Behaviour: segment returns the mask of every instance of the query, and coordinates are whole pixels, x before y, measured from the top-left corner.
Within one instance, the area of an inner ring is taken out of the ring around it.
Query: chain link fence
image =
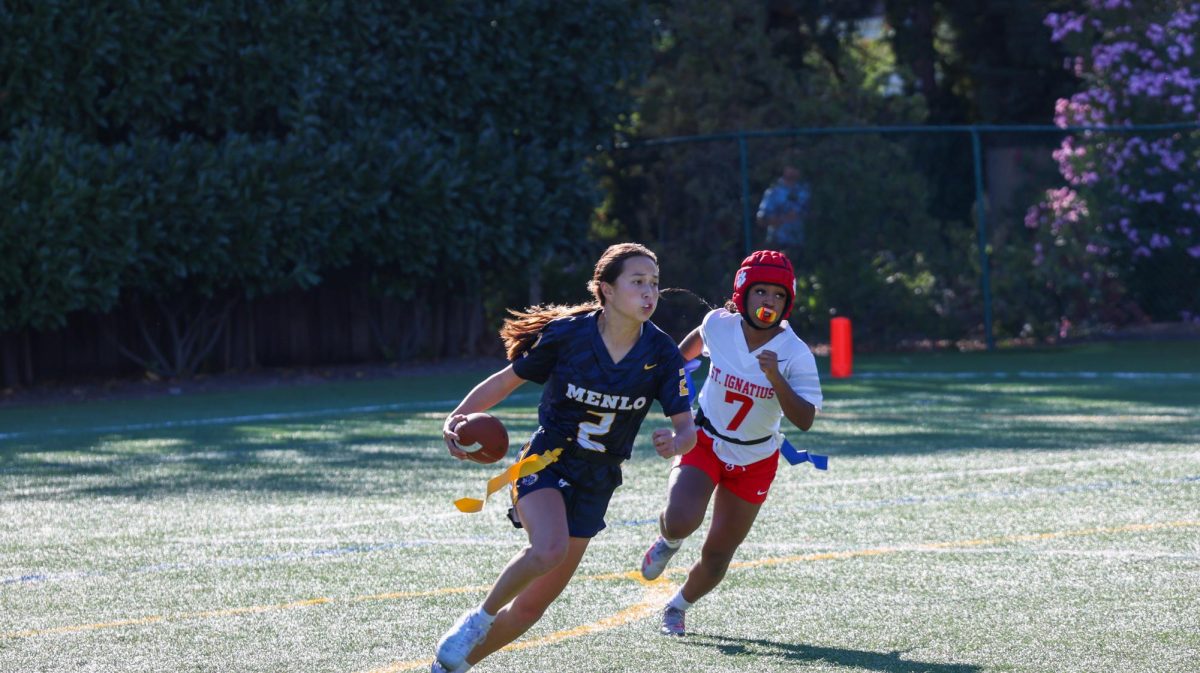
[[[611,194],[600,223],[658,249],[664,285],[689,288],[714,305],[727,299],[738,260],[754,248],[775,247],[785,249],[797,265],[799,294],[792,322],[800,331],[823,340],[831,316],[842,315],[854,319],[856,341],[868,347],[893,348],[926,344],[994,347],[998,341],[1061,339],[1163,324],[1195,329],[1200,321],[1200,197],[1188,177],[1200,169],[1200,124],[1178,124],[1107,129],[1042,126],[972,126],[796,129],[660,139],[625,145],[611,153],[606,185]],[[758,212],[765,190],[778,183],[787,168],[794,168],[808,200],[803,210],[803,235],[785,243],[770,239]],[[1074,186],[1065,183],[1062,166],[1088,158],[1079,148],[1086,147],[1098,172],[1111,167],[1111,156],[1126,162],[1129,173],[1076,177]],[[692,321],[704,307],[673,300],[662,321]],[[1154,160],[1161,156],[1178,166],[1175,174]]]

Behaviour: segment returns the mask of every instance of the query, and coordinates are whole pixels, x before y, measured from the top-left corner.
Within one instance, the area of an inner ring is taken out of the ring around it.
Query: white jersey
[[[735,465],[746,465],[766,458],[779,449],[783,439],[780,429],[782,410],[772,386],[760,368],[756,357],[763,349],[777,352],[780,371],[790,387],[802,398],[820,409],[823,400],[814,356],[809,348],[791,329],[786,320],[781,323],[783,330],[758,349],[749,351],[742,329],[742,316],[719,308],[706,315],[699,329],[704,343],[703,354],[710,359],[709,373],[699,396],[701,411],[719,434],[742,441],[766,440],[758,443],[743,445],[713,437],[714,453],[724,462]]]

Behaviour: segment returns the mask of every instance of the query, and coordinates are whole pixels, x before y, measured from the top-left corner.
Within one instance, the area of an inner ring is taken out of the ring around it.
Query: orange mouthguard
[[[776,313],[770,309],[765,307],[759,307],[755,313],[756,317],[761,321],[769,323],[776,317]]]

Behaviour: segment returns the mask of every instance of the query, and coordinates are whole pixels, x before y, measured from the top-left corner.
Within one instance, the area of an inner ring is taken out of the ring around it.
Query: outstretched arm
[[[468,414],[485,411],[500,403],[526,380],[517,376],[510,365],[486,379],[473,388],[445,420],[443,427],[443,438],[450,453],[461,460],[467,455],[453,444],[460,439],[455,430]]]
[[[684,338],[678,346],[682,356],[685,361],[689,361],[698,358],[702,353],[704,344],[700,329],[698,326]]]

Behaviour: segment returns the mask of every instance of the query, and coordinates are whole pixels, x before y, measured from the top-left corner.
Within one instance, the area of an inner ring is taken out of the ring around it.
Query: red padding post
[[[853,355],[852,348],[852,334],[851,321],[844,317],[834,317],[831,322],[831,377],[836,378],[847,378],[851,376]]]

